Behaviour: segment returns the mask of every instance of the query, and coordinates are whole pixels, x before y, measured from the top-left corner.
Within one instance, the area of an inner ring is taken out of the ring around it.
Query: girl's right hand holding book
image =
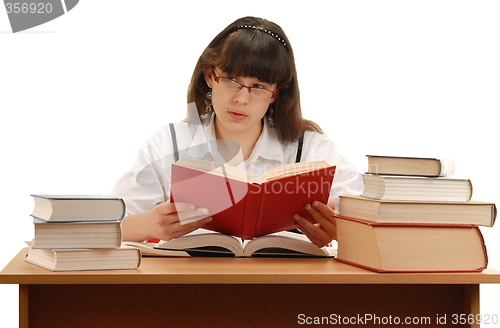
[[[212,221],[212,218],[209,214],[208,209],[204,208],[197,208],[193,204],[185,203],[171,203],[168,201],[156,205],[155,207],[147,211],[133,215],[125,217],[122,222],[123,241],[142,241],[154,238],[158,238],[162,240],[170,240],[184,235],[195,230]],[[203,216],[204,218],[195,220],[195,221],[183,224],[180,223],[179,215],[184,219],[191,217],[198,217]]]

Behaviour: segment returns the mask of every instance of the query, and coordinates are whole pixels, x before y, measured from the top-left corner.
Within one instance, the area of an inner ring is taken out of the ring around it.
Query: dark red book
[[[486,246],[481,231],[477,225],[459,224],[429,224],[399,223],[382,224],[340,216],[336,216],[338,249],[336,260],[345,263],[378,272],[479,272],[487,267],[488,261]]]
[[[299,214],[314,222],[313,217],[304,209],[305,205],[315,200],[327,203],[332,185],[336,167],[329,165],[324,161],[296,163],[278,167],[268,171],[256,180],[252,179],[247,173],[228,165],[222,165],[200,160],[185,158],[172,165],[171,196],[170,201],[175,202],[186,202],[194,204],[198,207],[208,208],[213,220],[203,228],[246,239],[250,239],[272,233],[292,229],[296,226],[292,215]],[[193,221],[198,218],[184,218],[180,215],[181,223]]]

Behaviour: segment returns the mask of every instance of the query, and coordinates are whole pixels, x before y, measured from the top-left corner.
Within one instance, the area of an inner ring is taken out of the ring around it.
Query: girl
[[[362,180],[356,169],[340,155],[335,146],[322,132],[318,125],[302,118],[296,68],[292,48],[283,30],[276,24],[264,19],[252,17],[244,17],[233,22],[215,37],[201,55],[194,70],[188,90],[188,117],[182,122],[163,127],[151,135],[138,153],[132,168],[118,180],[110,194],[124,198],[127,205],[127,214],[122,223],[124,240],[140,241],[153,238],[168,240],[184,235],[201,227],[213,219],[206,208],[197,208],[196,204],[172,203],[168,201],[170,181],[170,165],[179,158],[186,156],[204,159],[219,159],[244,169],[255,178],[273,167],[299,161],[324,160],[337,167],[328,204],[316,201],[306,205],[306,209],[318,223],[314,225],[299,215],[295,215],[296,227],[320,248],[336,238],[335,221],[332,216],[340,194],[359,194],[362,189]],[[184,218],[202,215],[204,219],[181,225],[179,219],[180,214]]]

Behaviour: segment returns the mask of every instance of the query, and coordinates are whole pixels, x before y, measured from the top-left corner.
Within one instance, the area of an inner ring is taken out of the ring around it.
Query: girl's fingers
[[[202,218],[208,217],[210,214],[208,209],[204,208],[196,208],[195,205],[188,203],[175,203],[165,202],[158,205],[156,205],[161,215],[166,216],[170,214],[178,214],[178,217],[182,223],[182,221],[187,222],[194,221],[191,219],[198,217],[198,220]],[[175,221],[180,221],[176,219]]]
[[[200,228],[207,223],[212,221],[212,217],[209,217],[196,221],[183,225],[180,224],[180,222],[175,223],[169,227],[171,232],[168,234],[169,238],[168,240],[175,238],[180,237],[184,235]]]
[[[304,234],[315,244],[319,247],[323,247],[332,240],[324,230],[308,221],[308,220],[299,215],[295,215],[294,218],[297,222],[297,226],[302,232]]]
[[[310,205],[306,205],[306,209],[314,218],[319,224],[322,230],[326,232],[328,236],[332,238],[332,239],[336,237],[336,222],[334,216],[334,212],[332,208],[327,205],[320,202],[315,201]]]
[[[311,204],[306,205],[305,209],[312,215],[317,224],[313,224],[306,219],[299,215],[295,215],[294,218],[297,222],[297,227],[301,229],[304,234],[315,244],[320,247],[322,247],[326,245],[336,238],[337,229],[336,228],[336,222],[334,216],[334,203],[332,199],[329,205],[316,201]]]
[[[185,203],[175,203],[166,202],[158,204],[155,208],[155,215],[157,218],[154,223],[161,239],[168,240],[184,235],[201,227],[212,220],[208,209],[204,208],[196,208],[193,204]]]

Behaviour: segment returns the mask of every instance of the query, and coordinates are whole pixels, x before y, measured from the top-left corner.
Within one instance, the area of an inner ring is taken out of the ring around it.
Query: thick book
[[[39,249],[28,247],[28,251],[26,261],[52,271],[96,270],[136,269],[140,266],[141,260],[141,254],[139,249],[132,247],[124,246],[119,248],[83,249]]]
[[[50,222],[94,221],[112,221],[121,220],[125,214],[125,204],[123,199],[104,195],[61,195],[39,194],[32,194],[35,205],[31,216],[38,219]]]
[[[429,177],[407,176],[390,176],[386,175],[362,174],[364,185],[362,195],[370,198],[389,200],[405,200],[428,201],[445,201],[466,202],[470,200],[472,196],[472,184],[470,179],[465,179],[449,177]]]
[[[409,224],[380,224],[352,218],[336,216],[338,250],[336,260],[345,263],[378,272],[479,272],[487,267],[488,261],[486,246],[481,231],[477,225],[443,225]]]
[[[34,232],[34,236],[32,243],[32,248],[117,248],[121,246],[122,236],[121,221],[89,222],[77,222],[49,223],[36,219],[33,220]]]
[[[177,251],[181,251],[180,256],[185,256],[186,252],[189,256],[240,257],[334,257],[334,249],[327,247],[320,248],[315,245],[304,235],[288,231],[284,231],[248,240],[203,229],[199,229],[191,233],[181,237],[167,241],[161,241],[154,246],[154,250],[163,250],[168,252]]]
[[[377,155],[367,155],[368,167],[367,173],[387,175],[405,175],[424,176],[435,177],[440,176],[453,175],[455,170],[455,164],[453,160],[448,158],[437,158],[415,157],[389,156]]]
[[[451,202],[382,200],[359,196],[355,196],[341,195],[339,205],[339,215],[344,216],[361,219],[377,223],[408,223],[431,224],[471,224],[492,227],[496,221],[497,209],[495,203],[473,200],[466,202]]]
[[[247,239],[295,228],[294,214],[299,214],[314,223],[313,217],[303,208],[307,204],[317,200],[327,204],[336,168],[323,161],[295,163],[277,167],[268,171],[255,180],[245,172],[234,167],[195,159],[184,158],[172,165],[170,201],[192,203],[199,207],[208,208],[213,219],[210,223],[206,224],[203,228]],[[184,218],[180,216],[181,223],[190,222],[194,218]]]

